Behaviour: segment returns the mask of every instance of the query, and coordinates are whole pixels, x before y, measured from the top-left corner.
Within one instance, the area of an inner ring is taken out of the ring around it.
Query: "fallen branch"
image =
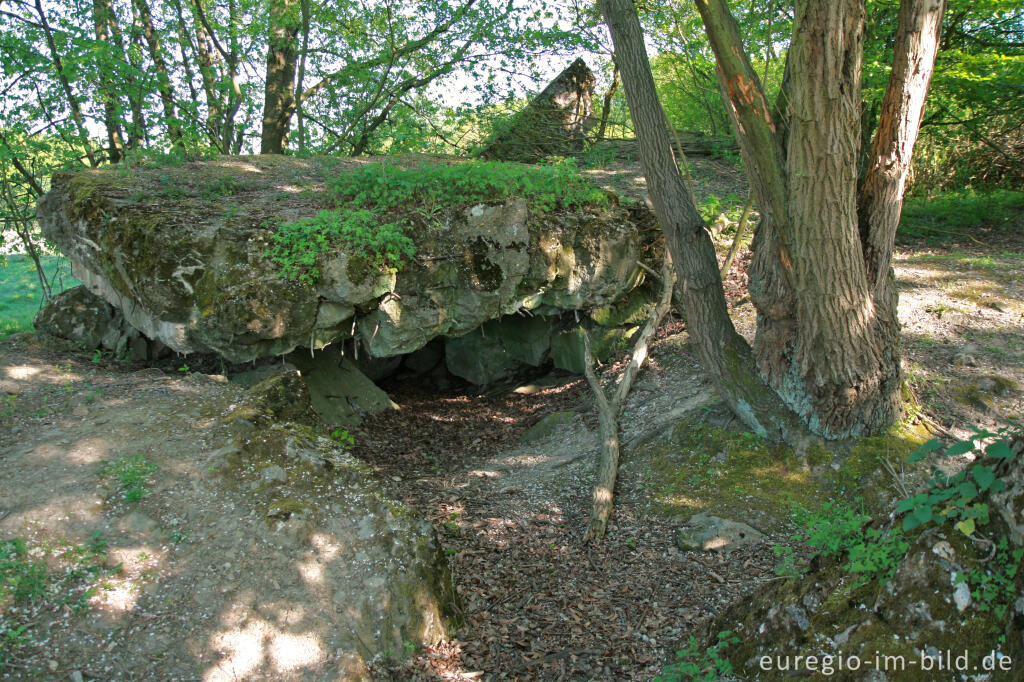
[[[739,249],[741,241],[745,231],[753,205],[753,195],[751,194],[744,209],[738,225],[735,236],[724,263],[721,268],[720,273],[723,280],[728,273],[735,257]]]
[[[584,543],[604,538],[613,505],[613,498],[620,450],[618,432],[618,417],[641,367],[647,358],[649,345],[662,321],[670,308],[675,281],[670,255],[666,252],[661,277],[663,285],[661,299],[655,307],[635,343],[631,360],[620,380],[613,398],[609,400],[593,368],[594,364],[589,335],[584,328],[583,335],[585,358],[585,374],[588,382],[594,392],[599,412],[599,424],[602,446],[596,481],[593,490],[593,509],[584,538]]]

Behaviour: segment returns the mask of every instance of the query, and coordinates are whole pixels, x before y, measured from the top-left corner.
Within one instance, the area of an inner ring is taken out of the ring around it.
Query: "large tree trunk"
[[[298,0],[271,0],[269,9],[270,17],[270,32],[267,57],[265,99],[261,145],[261,154],[283,154],[286,148],[291,116],[295,105],[295,79],[298,50],[297,43],[300,24]]]
[[[738,417],[755,432],[773,439],[804,443],[804,430],[793,413],[783,405],[759,375],[748,344],[735,330],[728,313],[714,248],[710,235],[694,204],[671,148],[670,137],[656,91],[645,49],[640,24],[631,0],[600,0],[600,6],[612,35],[616,56],[636,132],[639,151],[651,198],[676,268],[681,303],[685,311],[689,333],[699,359],[722,397]]]
[[[818,433],[831,438],[879,431],[899,417],[900,364],[896,296],[889,264],[906,173],[933,64],[942,7],[938,0],[904,0],[895,45],[896,57],[869,169],[858,200],[858,166],[861,145],[860,74],[864,29],[864,5],[859,0],[797,1],[794,22],[794,36],[788,59],[782,107],[769,111],[762,86],[743,50],[739,30],[723,0],[698,0],[697,4],[716,56],[754,194],[764,216],[754,241],[755,256],[751,271],[751,294],[758,311],[757,360],[762,373],[785,402]]]

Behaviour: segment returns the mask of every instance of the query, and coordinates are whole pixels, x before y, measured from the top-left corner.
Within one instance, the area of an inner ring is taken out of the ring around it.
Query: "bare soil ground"
[[[87,545],[97,532],[106,547],[95,590],[79,609],[49,601],[28,612],[0,611],[0,618],[30,626],[14,646],[7,642],[9,678],[67,680],[77,671],[86,680],[333,679],[332,652],[320,651],[302,612],[314,595],[279,594],[276,576],[302,569],[303,549],[278,542],[253,513],[250,499],[219,484],[208,465],[223,441],[219,416],[243,398],[241,389],[201,374],[119,367],[23,334],[0,342],[0,540],[23,537],[54,570],[71,565],[60,547]],[[376,669],[379,679],[646,680],[656,676],[691,627],[775,575],[770,542],[722,556],[676,549],[672,521],[650,513],[644,489],[623,485],[607,542],[587,548],[579,542],[589,509],[591,467],[597,455],[596,420],[584,382],[570,377],[551,377],[545,382],[484,393],[464,388],[441,392],[426,386],[386,386],[403,409],[371,419],[355,432],[357,454],[377,469],[393,495],[414,505],[432,520],[450,556],[466,622],[451,640],[413,657],[402,667]],[[896,256],[905,338],[905,367],[927,417],[958,434],[972,424],[987,426],[1024,414],[1024,224],[946,248],[901,247]],[[710,401],[709,387],[689,352],[681,322],[668,322],[628,407],[624,442],[658,427],[674,409]],[[144,497],[134,504],[122,500],[103,465],[138,452],[156,466]],[[752,335],[754,312],[743,294],[745,253],[728,284],[737,325]],[[522,444],[521,434],[547,414],[574,409],[577,415],[546,439]],[[736,170],[711,160],[723,188],[735,185]],[[638,187],[635,171],[624,170],[607,182]],[[783,540],[782,528],[768,528],[771,540]]]

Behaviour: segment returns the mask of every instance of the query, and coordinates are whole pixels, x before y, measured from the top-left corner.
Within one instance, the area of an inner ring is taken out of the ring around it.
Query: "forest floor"
[[[281,653],[283,645],[302,638],[281,622],[245,639],[237,628],[239,594],[254,585],[273,585],[273,571],[295,570],[286,557],[257,556],[236,540],[252,522],[238,500],[215,487],[205,464],[220,438],[217,416],[239,399],[243,389],[198,372],[125,367],[73,351],[31,334],[0,340],[0,572],[32,560],[45,563],[48,575],[34,574],[41,598],[19,611],[0,599],[0,675],[14,679],[210,679],[322,679],[330,676],[330,655],[310,667]],[[654,511],[644,483],[627,468],[622,475],[609,535],[602,544],[581,545],[597,451],[597,421],[585,383],[576,377],[551,375],[481,391],[472,387],[385,386],[402,410],[375,416],[355,432],[355,453],[376,468],[391,494],[412,504],[433,521],[452,566],[465,623],[451,640],[418,655],[399,667],[376,670],[382,680],[648,680],[659,674],[693,626],[776,576],[772,543],[789,541],[787,518],[761,525],[770,540],[726,555],[678,550],[673,539],[679,520]],[[970,425],[993,426],[1024,414],[1024,217],[1011,227],[977,233],[944,247],[900,245],[894,260],[901,293],[905,369],[926,417],[938,428],[962,435]],[[623,439],[627,446],[664,425],[674,410],[715,403],[708,384],[688,349],[684,324],[673,318],[665,323],[627,408]],[[698,198],[737,187],[738,172],[723,161],[695,160]],[[755,315],[745,292],[745,250],[726,284],[737,325],[749,337]],[[602,168],[603,182],[641,196],[642,185],[634,167]],[[131,456],[141,454],[139,472],[147,490],[137,503],[124,500],[124,475],[132,472]],[[543,438],[521,439],[540,419],[564,412],[567,420]],[[621,370],[622,362],[602,368],[607,380]]]

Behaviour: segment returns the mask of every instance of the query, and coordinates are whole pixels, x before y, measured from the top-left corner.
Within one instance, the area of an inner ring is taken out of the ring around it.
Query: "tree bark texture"
[[[722,397],[742,421],[756,433],[774,440],[787,440],[801,444],[805,443],[805,431],[796,416],[780,402],[758,373],[750,348],[736,331],[729,317],[714,247],[709,233],[692,200],[671,148],[670,137],[661,106],[658,100],[638,18],[631,0],[600,0],[600,7],[611,32],[628,104],[634,122],[641,159],[655,213],[661,224],[677,273],[680,300],[686,314],[689,333],[699,359]]]
[[[716,55],[723,90],[763,218],[755,236],[750,289],[759,316],[755,350],[759,368],[776,392],[816,433],[832,438],[881,431],[898,417],[900,384],[899,331],[890,261],[906,175],[933,64],[942,9],[940,0],[903,0],[895,44],[895,61],[867,172],[858,195],[858,170],[862,153],[860,79],[865,15],[862,0],[797,1],[782,96],[774,111],[767,106],[762,87],[743,50],[739,30],[723,0],[698,0],[697,4]]]
[[[268,44],[264,113],[261,141],[261,154],[283,154],[286,149],[291,117],[295,104],[295,80],[298,52],[298,35],[300,28],[299,3],[295,0],[270,0],[270,33]]]

